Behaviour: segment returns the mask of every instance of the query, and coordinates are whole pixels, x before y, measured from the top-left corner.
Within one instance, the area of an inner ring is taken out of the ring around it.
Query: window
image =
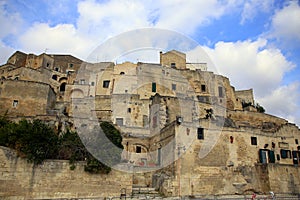
[[[103,88],[109,88],[109,85],[110,81],[108,80],[104,80],[103,83]]]
[[[251,145],[257,145],[257,137],[251,137]]]
[[[73,68],[73,64],[71,62],[69,65],[70,68]]]
[[[176,68],[176,63],[171,63],[171,68]]]
[[[131,108],[129,108],[127,109],[128,113],[131,113]]]
[[[172,90],[175,91],[176,89],[176,84],[172,84]]]
[[[126,73],[124,72],[120,72],[120,75],[124,75]]]
[[[13,107],[16,108],[18,104],[18,100],[13,100]]]
[[[90,85],[93,86],[96,84],[93,82],[91,82]]]
[[[62,83],[60,87],[60,92],[64,92],[66,89],[66,83]]]
[[[58,66],[57,68],[56,66],[55,71],[57,71],[58,73],[59,69]]]
[[[53,80],[57,80],[57,75],[53,75],[52,78]]]
[[[48,62],[46,65],[47,69],[50,65]]]
[[[220,86],[218,87],[219,97],[221,97],[222,99],[223,95],[223,87]]]
[[[201,85],[201,92],[206,92],[206,85]]]
[[[295,139],[295,144],[298,144],[298,139]]]
[[[156,92],[156,83],[154,82],[152,82],[152,92]]]
[[[83,85],[85,84],[85,79],[80,79],[80,84]]]
[[[136,153],[141,153],[141,146],[136,146]]]
[[[203,128],[198,128],[197,131],[197,136],[198,140],[204,140],[204,133]]]
[[[116,118],[116,124],[119,126],[123,126],[123,118]]]
[[[286,159],[287,158],[291,158],[291,151],[289,150],[281,149],[280,152],[281,158]]]

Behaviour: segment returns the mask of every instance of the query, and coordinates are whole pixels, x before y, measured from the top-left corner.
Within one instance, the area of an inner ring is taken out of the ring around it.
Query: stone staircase
[[[132,197],[130,198],[141,199],[158,199],[162,198],[162,197],[159,192],[155,190],[155,188],[145,186],[141,185],[133,185],[132,190]]]

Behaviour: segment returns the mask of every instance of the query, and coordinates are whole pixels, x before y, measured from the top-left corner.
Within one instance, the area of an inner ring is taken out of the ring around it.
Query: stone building
[[[9,117],[16,119],[27,117],[45,118],[46,115],[53,120],[53,124],[76,129],[79,125],[73,122],[78,118],[84,121],[110,121],[122,132],[124,149],[121,161],[141,172],[133,174],[133,183],[139,185],[151,185],[167,196],[178,196],[206,194],[244,194],[254,192],[266,193],[272,190],[277,193],[300,193],[300,144],[300,132],[298,127],[284,119],[256,111],[253,89],[236,91],[228,78],[208,71],[205,63],[187,63],[185,53],[173,50],[165,53],[160,52],[160,63],[129,63],[115,64],[111,62],[87,63],[69,55],[52,55],[46,54],[36,55],[17,52],[8,59],[7,63],[0,67],[1,84],[0,89],[0,115],[7,113]],[[145,171],[149,175],[143,177]]]

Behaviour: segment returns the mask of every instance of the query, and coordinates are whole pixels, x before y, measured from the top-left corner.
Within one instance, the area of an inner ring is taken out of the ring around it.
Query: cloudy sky
[[[18,50],[28,53],[44,53],[71,54],[84,60],[99,45],[108,39],[130,30],[141,28],[157,28],[175,31],[184,35],[197,42],[206,52],[210,57],[219,73],[229,77],[233,86],[237,89],[246,89],[253,88],[256,101],[266,109],[267,113],[286,118],[291,122],[300,125],[300,13],[300,2],[296,0],[196,0],[107,0],[61,0],[56,2],[48,0],[0,0],[0,47],[1,51],[0,60],[1,64],[5,63],[7,59],[14,51]]]

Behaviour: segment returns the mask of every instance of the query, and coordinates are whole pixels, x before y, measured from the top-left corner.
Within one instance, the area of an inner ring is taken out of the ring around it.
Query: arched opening
[[[75,89],[71,91],[71,96],[70,94],[71,98],[83,98],[84,96],[84,92],[82,90],[78,89]]]
[[[65,82],[61,84],[60,87],[60,92],[65,92],[66,88],[66,83]]]
[[[120,72],[120,75],[124,75],[126,73],[124,72]]]
[[[61,77],[59,80],[60,83],[65,82],[67,82],[67,77]]]

